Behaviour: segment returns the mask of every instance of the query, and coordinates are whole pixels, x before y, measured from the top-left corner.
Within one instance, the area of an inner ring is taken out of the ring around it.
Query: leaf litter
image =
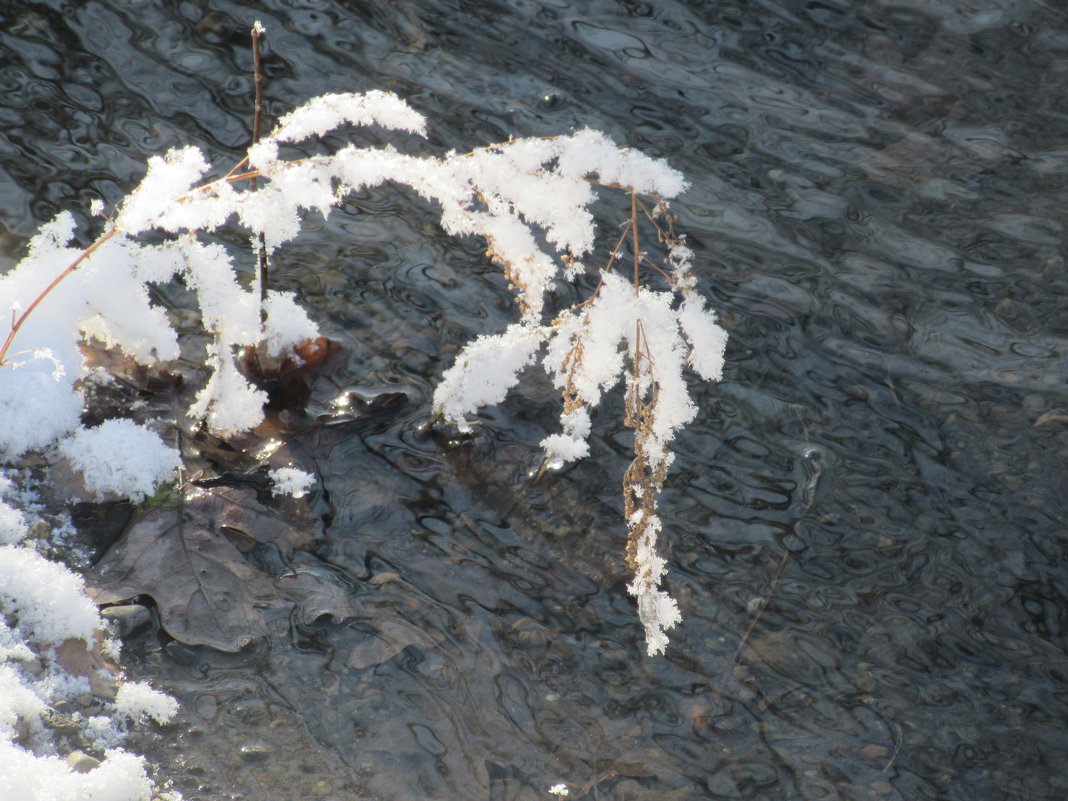
[[[267,468],[308,464],[322,435],[339,436],[395,413],[408,400],[402,393],[388,393],[368,401],[353,398],[345,413],[311,418],[300,408],[307,399],[291,387],[306,378],[309,364],[257,365],[285,388],[279,405],[297,409],[295,414],[280,417],[272,413],[257,431],[232,444],[201,432],[183,436],[188,446],[198,449],[205,472],[183,488],[158,493],[135,512],[125,532],[85,577],[91,598],[102,607],[149,596],[158,610],[161,626],[172,638],[189,645],[203,645],[234,653],[268,632],[266,614],[290,612],[297,623],[309,624],[326,616],[338,621],[355,616],[351,587],[315,557],[293,560],[296,553],[309,550],[322,534],[323,522],[313,516],[307,498],[271,497]],[[302,355],[319,367],[327,355],[337,354],[332,344],[320,339]],[[270,441],[275,443],[267,459],[257,459],[252,454]]]

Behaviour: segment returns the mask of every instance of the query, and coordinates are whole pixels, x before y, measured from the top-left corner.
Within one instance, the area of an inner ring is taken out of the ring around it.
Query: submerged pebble
[[[136,604],[129,604],[125,605],[113,606],[101,610],[101,615],[110,625],[112,630],[117,637],[124,639],[129,638],[151,624],[152,617],[150,611],[147,607]]]

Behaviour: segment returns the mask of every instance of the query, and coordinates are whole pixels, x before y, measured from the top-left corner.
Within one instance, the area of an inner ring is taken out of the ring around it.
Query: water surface
[[[664,499],[670,587],[685,616],[665,657],[646,658],[623,567],[618,480],[627,462],[628,437],[609,414],[599,420],[590,461],[533,484],[537,442],[554,421],[550,395],[536,385],[487,415],[476,440],[456,445],[421,434],[434,384],[459,345],[512,319],[511,296],[476,242],[443,238],[429,209],[390,189],[362,195],[287,251],[278,284],[298,291],[348,357],[313,387],[314,409],[344,390],[406,392],[410,401],[390,417],[320,437],[303,452],[324,479],[312,507],[329,519],[325,540],[295,563],[350,592],[360,614],[346,623],[273,621],[273,635],[235,656],[146,639],[130,645],[132,667],[184,701],[181,723],[142,744],[187,798],[545,799],[548,785],[565,780],[574,799],[1061,799],[1068,713],[1065,363],[1068,335],[1063,210],[1068,204],[1068,17],[1055,3],[940,0],[925,2],[520,2],[176,2],[111,2],[0,5],[0,224],[5,258],[57,210],[119,199],[137,183],[148,155],[191,142],[227,167],[249,138],[251,107],[247,29],[259,17],[269,31],[265,68],[272,115],[321,92],[390,88],[429,117],[432,147],[464,149],[511,137],[593,127],[684,170],[693,186],[675,207],[697,255],[700,284],[732,333],[724,382],[695,388],[702,415],[682,437]]]

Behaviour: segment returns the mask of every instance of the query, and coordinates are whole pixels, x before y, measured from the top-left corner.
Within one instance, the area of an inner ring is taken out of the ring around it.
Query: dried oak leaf
[[[71,674],[88,678],[91,692],[98,698],[115,699],[121,671],[117,663],[104,653],[105,634],[99,629],[93,631],[92,642],[87,644],[85,640],[78,638],[67,639],[56,648],[56,662]]]
[[[248,490],[222,489],[189,494],[175,509],[151,509],[137,515],[124,536],[114,545],[86,578],[91,596],[98,605],[116,603],[141,595],[151,596],[158,607],[162,626],[173,638],[190,645],[207,645],[223,651],[236,651],[267,630],[259,608],[278,605],[280,599],[271,577],[247,563],[235,541],[275,542],[283,551],[292,550],[309,531],[301,532],[255,500],[255,493]]]
[[[346,665],[358,670],[387,661],[411,645],[417,645],[429,649],[434,649],[445,639],[444,635],[434,631],[425,630],[401,618],[390,620],[384,620],[377,624],[379,629],[370,635],[355,646],[350,653]]]
[[[330,617],[339,622],[356,616],[356,609],[351,591],[338,582],[337,578],[328,570],[315,565],[298,565],[275,579],[275,585],[279,592],[295,603],[294,617],[299,624],[310,624],[324,617]]]

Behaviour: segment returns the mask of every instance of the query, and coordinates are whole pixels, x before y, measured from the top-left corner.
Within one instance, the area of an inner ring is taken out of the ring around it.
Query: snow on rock
[[[16,734],[16,724],[20,719],[33,722],[38,721],[46,706],[38,695],[24,685],[18,672],[12,667],[6,664],[0,663],[0,742],[4,738],[13,738]]]
[[[22,513],[6,503],[0,500],[0,545],[14,545],[21,541],[28,533],[28,529]]]

